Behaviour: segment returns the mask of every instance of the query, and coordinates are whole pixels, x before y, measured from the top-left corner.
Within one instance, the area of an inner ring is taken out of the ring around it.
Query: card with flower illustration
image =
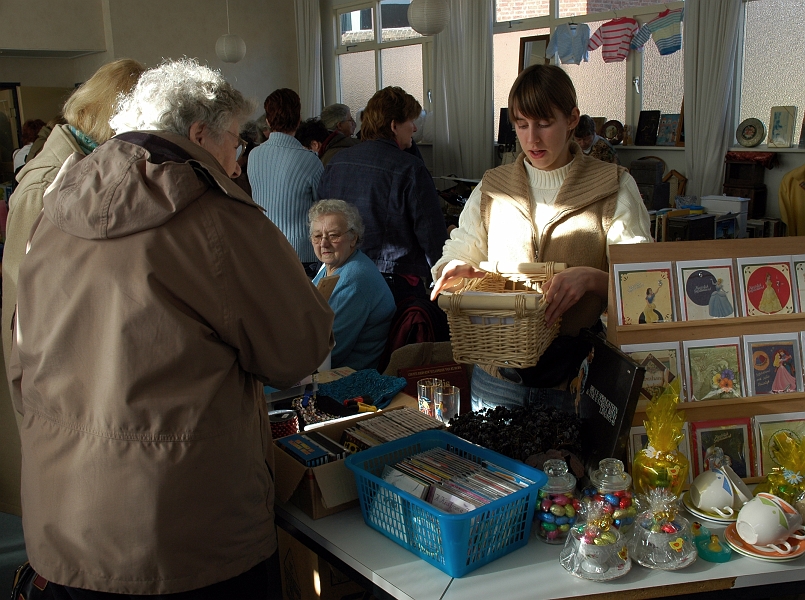
[[[648,437],[645,426],[632,426],[630,432],[628,454],[628,472],[634,476],[633,467],[634,458],[639,451],[645,449],[648,444]],[[693,465],[691,461],[690,439],[690,435],[688,423],[684,423],[682,430],[684,437],[677,448],[689,461],[689,467],[686,481],[691,484],[693,477]]]
[[[718,466],[729,465],[738,476],[744,478],[753,476],[754,470],[753,437],[750,417],[692,422],[690,424],[693,459],[691,467],[694,471],[694,478],[704,471]]]
[[[736,316],[735,276],[732,259],[715,259],[707,261],[676,261],[676,279],[679,293],[680,319],[688,321]]]
[[[629,344],[621,346],[621,350],[628,355],[640,365],[646,368],[640,395],[648,400],[658,394],[670,383],[681,375],[680,347],[678,342],[662,342],[660,343],[638,344]],[[684,391],[680,388],[680,401],[684,401]]]
[[[743,346],[747,391],[747,396],[786,393],[803,391],[802,359],[800,349],[800,337],[798,333],[784,333],[780,334],[743,335]]]
[[[795,255],[791,257],[793,267],[794,279],[797,292],[795,296],[795,310],[798,312],[805,312],[805,254]]]
[[[788,436],[800,444],[805,437],[805,412],[793,412],[791,413],[784,413],[761,415],[757,415],[753,418],[755,425],[755,433],[758,449],[758,476],[767,476],[773,468],[782,467],[779,456],[779,443],[774,440],[782,435]],[[797,474],[791,474],[795,479]],[[805,474],[799,474],[800,478]],[[796,480],[790,483],[798,483]]]
[[[672,267],[670,262],[651,262],[647,263],[616,264],[613,268],[616,283],[615,287],[619,325],[650,324],[675,320],[673,293],[671,275]]]
[[[745,396],[742,378],[743,371],[741,359],[740,341],[737,337],[697,340],[687,340],[682,342],[688,395],[691,401],[697,401],[713,399],[738,398]]]
[[[751,316],[773,314],[790,314],[794,312],[796,291],[793,277],[791,256],[767,256],[763,257],[737,258],[739,285],[740,286],[743,316]]]

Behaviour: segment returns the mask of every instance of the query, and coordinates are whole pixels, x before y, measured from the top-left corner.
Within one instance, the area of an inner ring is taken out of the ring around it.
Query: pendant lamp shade
[[[227,33],[219,37],[216,43],[215,50],[218,57],[223,61],[229,63],[236,63],[244,57],[246,52],[246,45],[243,39],[236,35]]]
[[[434,35],[440,32],[447,26],[450,16],[450,8],[448,0],[411,0],[408,10],[408,19],[409,23],[414,30],[423,35]]]

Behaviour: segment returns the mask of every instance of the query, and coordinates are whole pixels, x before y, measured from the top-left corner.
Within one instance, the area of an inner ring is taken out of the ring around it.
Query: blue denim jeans
[[[568,391],[549,388],[535,388],[526,386],[494,377],[477,366],[473,369],[471,381],[471,399],[473,411],[500,406],[511,408],[536,404],[541,404],[570,413],[574,413],[574,395]]]

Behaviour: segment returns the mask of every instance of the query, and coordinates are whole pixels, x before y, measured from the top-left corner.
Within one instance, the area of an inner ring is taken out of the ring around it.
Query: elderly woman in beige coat
[[[111,122],[118,135],[84,158],[72,155],[44,197],[44,212],[31,235],[30,248],[20,266],[17,319],[9,370],[15,407],[21,412],[23,525],[28,556],[33,567],[52,583],[57,598],[90,599],[178,594],[177,599],[279,597],[272,563],[278,567],[274,509],[273,452],[262,384],[286,388],[318,367],[332,348],[333,312],[308,279],[291,245],[251,199],[230,178],[239,175],[238,157],[244,146],[237,133],[255,107],[217,73],[188,59],[166,63],[144,73]]]

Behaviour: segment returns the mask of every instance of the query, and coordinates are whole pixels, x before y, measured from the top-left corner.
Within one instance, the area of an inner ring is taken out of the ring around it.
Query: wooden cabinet
[[[805,331],[805,313],[656,323],[648,325],[618,325],[613,268],[615,264],[665,261],[676,261],[800,254],[805,253],[805,241],[795,237],[675,242],[610,246],[610,278],[607,329],[608,340],[619,347],[626,344],[670,342],[746,335]],[[786,393],[741,398],[680,403],[678,408],[686,412],[686,420],[690,422],[735,417],[751,417],[755,415],[805,411],[805,393]],[[643,425],[647,400],[640,400],[633,421],[633,425]],[[757,476],[747,481],[761,481]],[[674,297],[679,294],[674,286]],[[742,292],[736,289],[736,296]]]

